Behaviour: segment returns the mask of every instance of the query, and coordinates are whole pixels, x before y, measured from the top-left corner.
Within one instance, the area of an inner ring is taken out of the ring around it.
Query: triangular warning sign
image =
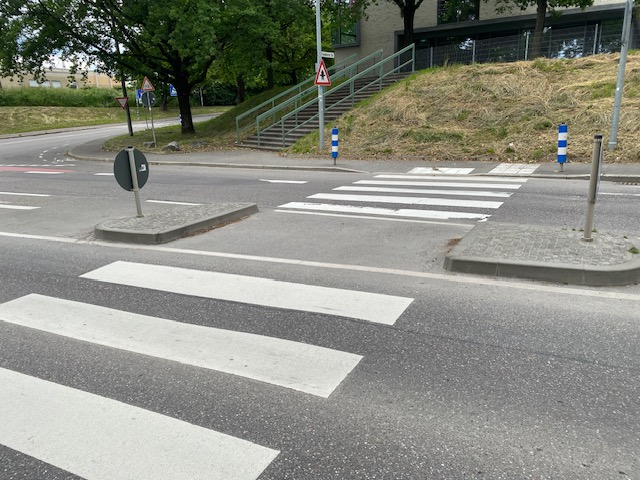
[[[315,81],[315,85],[322,86],[330,86],[331,82],[329,76],[328,71],[324,62],[324,60],[321,60],[316,76]]]
[[[116,100],[123,110],[124,109],[125,109],[128,102],[128,98],[126,97],[117,97]]]
[[[155,89],[149,80],[148,77],[145,76],[142,84],[142,88],[140,88],[144,91],[154,91]]]

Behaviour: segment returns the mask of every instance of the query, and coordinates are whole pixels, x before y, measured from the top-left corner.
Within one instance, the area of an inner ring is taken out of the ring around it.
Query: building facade
[[[23,87],[40,88],[82,88],[86,87],[109,88],[114,88],[121,87],[121,82],[112,78],[105,74],[92,71],[87,72],[86,77],[79,73],[72,75],[68,69],[60,68],[53,68],[46,71],[46,79],[43,81],[36,80],[33,76],[26,75],[21,80],[18,76],[0,78],[0,88],[19,88]]]
[[[421,69],[451,63],[461,63],[526,60],[530,58],[536,17],[535,6],[523,11],[517,9],[497,14],[495,2],[479,0],[425,0],[416,12],[414,24],[414,39],[416,47],[416,68]],[[625,4],[619,0],[595,0],[594,5],[583,10],[576,8],[558,10],[559,15],[552,15],[548,13],[543,36],[541,55],[550,58],[570,58],[598,53],[609,53],[620,49],[622,26]],[[367,10],[367,15],[351,28],[334,34],[333,42],[337,62],[353,54],[361,58],[381,49],[385,57],[399,50],[403,42],[403,20],[398,6],[390,0],[382,0]],[[632,36],[631,46],[635,46],[635,36]]]

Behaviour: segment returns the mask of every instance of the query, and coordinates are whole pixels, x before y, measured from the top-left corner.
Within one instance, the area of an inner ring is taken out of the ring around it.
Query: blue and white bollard
[[[560,171],[563,171],[563,166],[566,161],[567,157],[567,143],[568,131],[568,127],[563,121],[558,127],[558,146],[557,161],[560,165]]]
[[[338,156],[338,128],[333,127],[335,128],[332,128],[332,157],[334,161],[334,165],[336,165],[336,160]]]

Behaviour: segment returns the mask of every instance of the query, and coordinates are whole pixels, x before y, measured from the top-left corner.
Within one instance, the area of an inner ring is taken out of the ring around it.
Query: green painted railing
[[[241,114],[236,117],[236,124],[237,140],[239,143],[242,133],[257,126],[256,119],[257,116],[267,110],[275,109],[280,104],[291,98],[297,97],[314,85],[315,75],[277,95],[255,107]],[[357,55],[353,54],[332,66],[328,68],[330,76],[343,69],[347,68],[356,61]]]
[[[255,121],[248,126],[243,131],[253,128],[257,136],[258,144],[260,145],[262,132],[276,124],[281,117],[290,111],[294,111],[310,99],[317,95],[317,91],[318,87],[314,85],[315,76],[311,79],[310,86],[298,92],[295,96],[285,99],[267,111],[259,114],[255,117]],[[369,65],[374,65],[382,60],[382,50],[379,50],[356,62],[346,66],[344,60],[328,71],[333,83],[339,83],[357,74]],[[238,131],[238,139],[241,133]]]
[[[405,48],[352,76],[346,81],[326,91],[325,99],[332,95],[341,99],[328,105],[326,101],[324,110],[326,119],[326,113],[348,101],[353,107],[357,94],[377,84],[381,91],[384,78],[394,74],[410,71],[415,72],[415,43]],[[286,136],[311,123],[318,123],[319,113],[313,115],[301,122],[298,121],[299,113],[318,104],[318,98],[315,97],[282,116],[276,123],[281,126],[282,146],[286,146]],[[356,88],[356,82],[363,79],[370,80],[363,84],[359,83]],[[292,120],[295,125],[291,128],[287,127],[287,122]]]

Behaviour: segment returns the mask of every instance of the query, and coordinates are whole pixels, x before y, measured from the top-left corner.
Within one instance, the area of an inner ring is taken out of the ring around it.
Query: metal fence
[[[530,59],[532,54],[533,31],[526,31],[519,35],[508,36],[477,40],[470,38],[457,43],[434,47],[420,48],[416,49],[416,68],[420,69],[451,64],[461,64],[499,62],[510,62]],[[596,54],[618,52],[621,47],[621,24],[614,25],[598,24],[564,29],[545,27],[540,55],[547,58],[576,58]],[[633,37],[630,48],[638,48],[638,42]]]

